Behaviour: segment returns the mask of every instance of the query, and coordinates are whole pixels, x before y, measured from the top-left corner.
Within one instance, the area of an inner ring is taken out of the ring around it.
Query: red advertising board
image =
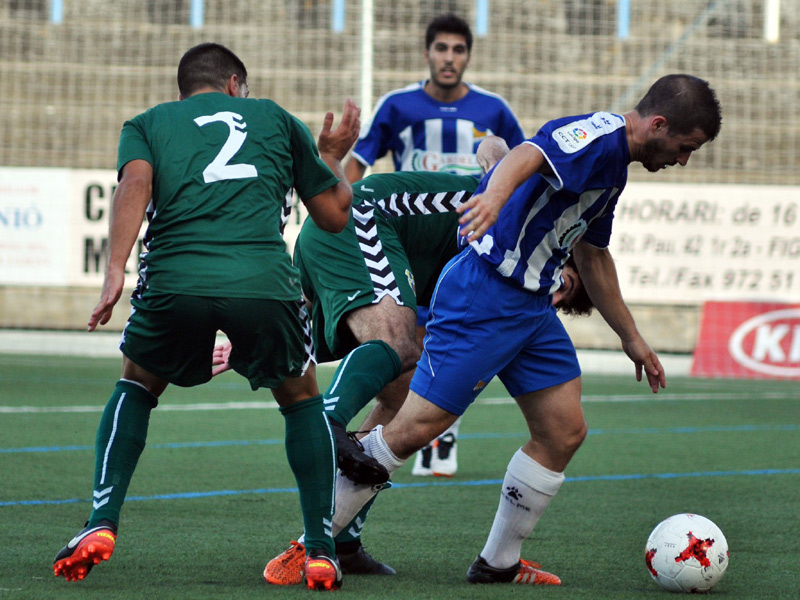
[[[751,378],[800,379],[800,304],[790,304],[759,302],[721,302],[713,301],[704,303],[701,324],[697,343],[695,348],[691,372],[692,376]]]

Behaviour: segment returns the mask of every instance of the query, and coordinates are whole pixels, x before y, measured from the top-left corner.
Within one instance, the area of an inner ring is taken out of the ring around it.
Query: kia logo
[[[769,312],[752,318],[741,324],[732,334],[728,346],[729,353],[736,362],[751,370],[771,376],[792,378],[800,376],[800,307]],[[744,340],[753,333],[752,349],[749,354],[744,348]],[[788,346],[783,344],[784,340],[788,340]],[[777,363],[787,363],[782,365]]]

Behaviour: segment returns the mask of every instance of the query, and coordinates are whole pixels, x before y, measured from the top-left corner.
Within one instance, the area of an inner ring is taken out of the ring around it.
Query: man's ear
[[[235,97],[237,96],[238,84],[238,77],[236,74],[232,74],[226,82],[225,87],[225,93],[230,96]]]
[[[666,118],[660,115],[656,115],[651,118],[650,128],[654,132],[658,132],[662,130],[666,131],[668,128],[668,123]]]

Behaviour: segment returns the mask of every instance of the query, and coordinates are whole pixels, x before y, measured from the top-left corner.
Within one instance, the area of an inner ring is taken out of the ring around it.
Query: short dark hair
[[[716,139],[721,127],[721,108],[714,91],[707,82],[695,76],[684,74],[671,74],[663,77],[656,81],[634,109],[643,117],[658,115],[665,117],[670,134],[689,134],[699,127],[708,137],[708,141]]]
[[[185,52],[179,63],[177,78],[179,91],[183,97],[187,97],[204,87],[209,86],[223,90],[228,79],[235,74],[239,79],[240,83],[246,83],[247,71],[244,64],[231,50],[217,43],[204,43],[193,47]]]
[[[569,300],[560,302],[557,307],[558,311],[565,315],[574,316],[591,316],[594,306],[582,281],[574,257],[570,255],[564,266],[570,266],[576,273],[580,282],[580,286]]]
[[[429,49],[437,34],[442,32],[462,35],[465,39],[468,52],[471,52],[473,40],[470,28],[466,21],[452,13],[448,13],[433,19],[428,25],[425,36],[425,49]]]

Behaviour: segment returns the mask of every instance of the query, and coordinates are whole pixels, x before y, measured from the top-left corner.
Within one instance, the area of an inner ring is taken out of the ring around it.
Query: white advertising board
[[[0,285],[69,286],[101,287],[108,258],[108,231],[110,210],[117,183],[115,170],[85,170],[0,167]],[[138,257],[143,250],[142,239],[147,226],[143,224],[139,237],[126,266],[126,288],[136,284]],[[293,210],[285,230],[285,238],[290,252],[306,213],[302,206]]]
[[[794,302],[800,299],[800,188],[783,186],[666,184],[630,182],[624,191],[616,208],[610,250],[615,259],[623,295],[628,302],[698,304],[708,299],[750,299]]]
[[[797,302],[800,298],[800,187],[770,186],[630,183],[623,193],[616,210],[610,249],[615,259],[623,294],[630,303],[700,304],[709,299],[746,299]],[[108,218],[116,182],[115,170],[91,170],[0,168],[0,285],[100,286],[108,256]],[[306,213],[295,207],[286,228],[285,237],[290,252]],[[129,285],[135,284],[137,257],[141,249],[141,239],[128,261]]]
[[[69,191],[69,169],[45,169],[31,168],[27,169],[0,169],[0,284],[68,285],[67,259],[70,237],[69,218],[71,199]]]
[[[72,170],[70,182],[71,230],[71,246],[68,268],[69,285],[101,287],[103,281],[103,277],[109,256],[108,238],[110,213],[113,195],[117,186],[116,170]],[[143,224],[139,238],[126,264],[126,287],[133,287],[137,279],[138,256],[143,250],[142,238],[147,227]]]

